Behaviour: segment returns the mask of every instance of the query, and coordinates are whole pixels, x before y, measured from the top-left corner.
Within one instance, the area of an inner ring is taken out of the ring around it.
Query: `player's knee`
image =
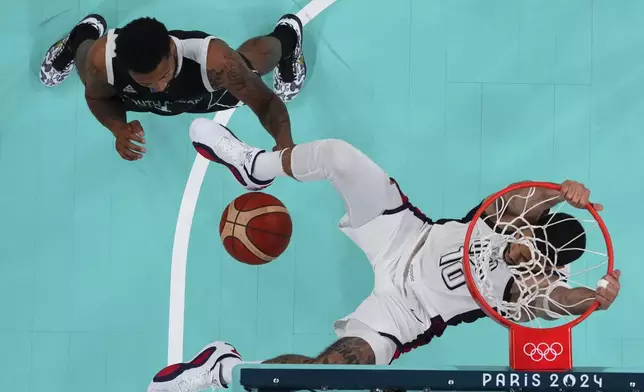
[[[361,358],[366,360],[361,364],[366,364],[385,365],[390,363],[397,350],[396,344],[390,339],[384,336],[368,325],[354,318],[338,321],[333,325],[336,333],[340,339],[338,342],[344,342],[351,341],[351,351],[359,353]]]
[[[336,139],[328,139],[323,141],[319,151],[319,157],[328,171],[336,175],[342,175],[352,171],[356,161],[356,157],[361,154],[358,149],[344,140]]]

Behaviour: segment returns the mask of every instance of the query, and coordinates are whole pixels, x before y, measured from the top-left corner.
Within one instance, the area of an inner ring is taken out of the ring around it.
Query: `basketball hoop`
[[[546,236],[546,249],[554,249],[553,257],[544,255],[540,250],[538,243],[540,239],[525,233],[534,233],[538,229],[545,233],[550,221],[539,226],[529,222],[523,217],[532,209],[526,207],[521,215],[510,223],[499,223],[498,217],[503,216],[511,199],[517,197],[528,201],[538,187],[559,190],[561,185],[545,182],[527,182],[512,185],[498,192],[483,202],[468,227],[464,244],[463,267],[469,291],[484,312],[501,325],[509,329],[510,341],[510,368],[519,371],[568,371],[572,369],[572,345],[571,330],[599,307],[597,300],[582,314],[562,325],[546,327],[519,324],[525,315],[533,322],[540,322],[535,317],[534,305],[543,293],[543,276],[555,274],[562,277],[557,260],[559,253],[571,249],[551,248]],[[518,290],[518,299],[511,302],[493,297],[489,273],[492,269],[491,264],[498,262],[504,250],[510,243],[518,243],[529,248],[533,259],[525,264],[511,266],[506,264]],[[584,228],[584,240],[589,231],[582,222],[590,223],[601,232],[601,240],[596,241],[604,248],[603,252],[590,250],[591,244],[586,245],[583,250],[583,258],[588,254],[605,258],[603,262],[584,271],[605,266],[608,273],[613,272],[613,248],[607,228],[593,205],[589,203],[585,209],[574,209],[564,201],[554,208],[559,210],[549,212],[555,214],[565,206],[574,210],[575,218]],[[480,230],[480,225],[487,225],[494,228],[494,234],[475,237],[478,244],[471,244],[471,237],[475,230]],[[511,195],[507,201],[504,196],[510,192],[530,187],[526,195]],[[496,215],[487,215],[484,211],[493,203],[497,203]],[[581,213],[588,214],[593,218],[585,221],[576,217]],[[574,274],[569,274],[566,280],[570,283]],[[553,280],[546,278],[546,285],[550,285]],[[557,313],[558,319],[569,317]],[[542,202],[547,203],[555,198]],[[540,311],[551,312],[547,309]]]

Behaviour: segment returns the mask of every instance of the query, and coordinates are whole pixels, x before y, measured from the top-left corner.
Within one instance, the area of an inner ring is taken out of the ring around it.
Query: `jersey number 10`
[[[459,249],[442,255],[439,261],[439,267],[441,271],[441,275],[445,285],[450,290],[455,290],[467,284],[466,283],[465,274],[463,268],[463,246],[460,246]],[[488,245],[488,241],[477,241],[471,243],[469,253],[470,259],[470,263],[474,266],[471,260],[484,246]],[[498,266],[498,261],[494,261],[489,270],[492,271]]]

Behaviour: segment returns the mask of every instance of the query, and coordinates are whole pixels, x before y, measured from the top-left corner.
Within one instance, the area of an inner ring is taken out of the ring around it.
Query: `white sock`
[[[273,179],[278,176],[286,176],[283,169],[281,156],[283,151],[278,151],[276,152],[265,152],[258,155],[255,162],[252,175],[260,181],[268,181]]]
[[[327,168],[331,162],[327,156],[332,148],[332,144],[327,144],[327,140],[322,140],[301,144],[294,147],[291,152],[291,169],[295,178],[300,181],[315,181],[324,179],[328,177]],[[276,152],[266,152],[257,156],[252,175],[262,181],[267,181],[279,176],[286,176],[282,166],[282,151]],[[325,147],[325,151],[320,151]]]

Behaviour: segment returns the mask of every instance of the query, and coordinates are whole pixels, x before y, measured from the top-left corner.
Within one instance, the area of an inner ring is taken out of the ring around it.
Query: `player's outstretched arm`
[[[84,73],[85,93],[85,97],[90,110],[100,123],[114,133],[120,128],[127,126],[126,117],[126,111],[122,102],[116,98],[116,92],[112,86],[108,83],[105,59],[105,51],[106,39],[103,37],[94,44],[89,51],[87,61],[87,66]]]
[[[542,294],[530,303],[529,308],[534,314],[534,316],[547,320],[551,320],[572,315],[577,316],[582,314],[588,310],[593,304],[595,300],[599,303],[599,309],[608,309],[613,303],[619,294],[620,289],[620,285],[619,281],[621,273],[618,269],[603,277],[595,291],[586,287],[579,287],[571,288],[557,280],[542,280]],[[527,321],[531,318],[528,312],[523,311],[523,321]]]
[[[577,208],[585,208],[589,201],[590,194],[590,190],[580,183],[572,180],[566,180],[561,185],[561,190],[558,191],[542,187],[532,187],[519,189],[508,193],[498,199],[485,210],[487,214],[503,222],[513,222],[517,217],[522,217],[533,224],[545,213],[550,209],[560,203],[566,201],[573,206]],[[595,208],[600,211],[604,208],[599,204],[594,204]],[[525,183],[529,181],[524,181],[515,184]]]
[[[293,147],[289,114],[283,101],[272,91],[266,85],[259,76],[251,71],[238,53],[221,40],[213,39],[209,45],[207,63],[207,76],[212,88],[225,88],[254,112],[264,127],[275,140],[278,149]]]
[[[323,352],[315,358],[292,354],[284,355],[262,362],[268,364],[362,364],[364,365],[375,364],[375,355],[372,349],[366,341],[357,337],[346,337],[338,340],[330,346]]]
[[[143,130],[138,120],[127,124],[125,106],[117,96],[117,92],[108,82],[105,58],[106,38],[102,37],[94,43],[89,52],[83,78],[85,86],[85,97],[89,108],[95,118],[115,136],[115,148],[122,158],[131,161],[140,159],[145,151],[143,147],[132,142],[135,141],[144,145]]]

